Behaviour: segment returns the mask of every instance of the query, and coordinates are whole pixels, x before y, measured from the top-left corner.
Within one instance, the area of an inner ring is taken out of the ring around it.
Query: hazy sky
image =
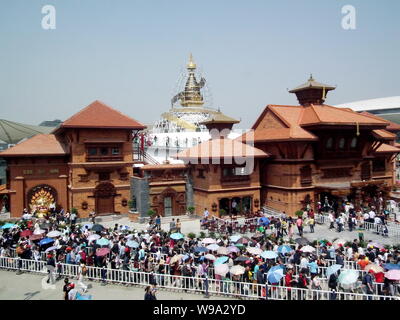
[[[181,70],[186,65],[189,53],[193,53],[195,61],[202,69],[212,93],[214,105],[228,115],[242,119],[242,128],[252,125],[266,104],[296,104],[295,96],[287,92],[287,88],[292,88],[306,81],[311,72],[317,81],[339,86],[336,90],[328,94],[327,104],[336,104],[364,99],[399,95],[400,0],[358,0],[248,0],[205,0],[199,1],[165,0],[161,1],[141,0],[0,0],[0,118],[32,124],[57,118],[64,120],[97,98],[146,124],[156,121],[160,114],[169,109],[171,97]],[[49,4],[56,7],[56,30],[44,30],[41,25],[43,6]],[[344,30],[341,25],[343,5],[353,5],[356,10],[356,30]]]

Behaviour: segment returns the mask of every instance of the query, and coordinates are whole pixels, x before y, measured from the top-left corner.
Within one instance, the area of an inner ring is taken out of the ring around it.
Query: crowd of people
[[[171,231],[161,230],[161,216],[157,217],[146,226],[146,230],[140,231],[116,224],[111,229],[95,223],[95,214],[91,218],[91,222],[78,224],[75,217],[66,218],[64,212],[54,212],[42,220],[26,213],[18,223],[3,227],[0,239],[0,257],[13,257],[13,252],[21,259],[40,261],[45,259],[49,275],[47,281],[53,283],[62,278],[61,264],[74,265],[78,268],[77,284],[67,281],[64,287],[65,299],[75,300],[78,293],[85,294],[89,288],[87,271],[89,266],[101,268],[102,283],[107,284],[107,273],[111,270],[125,270],[133,273],[144,272],[150,274],[145,295],[146,299],[155,299],[156,285],[163,286],[165,281],[165,275],[186,277],[185,289],[202,288],[208,294],[204,286],[208,279],[232,281],[235,292],[244,295],[246,288],[239,283],[256,283],[264,286],[275,285],[322,290],[325,282],[332,294],[331,298],[335,299],[334,293],[342,290],[338,277],[340,273],[339,269],[324,280],[322,269],[333,264],[328,260],[334,260],[334,264],[344,266],[347,261],[353,261],[359,270],[373,270],[362,274],[361,287],[365,294],[377,293],[389,296],[396,294],[397,280],[386,277],[387,265],[394,266],[400,265],[400,251],[394,248],[386,249],[378,244],[369,244],[363,247],[359,241],[355,240],[350,244],[323,241],[313,244],[302,238],[304,218],[293,218],[285,215],[277,218],[271,217],[263,217],[258,220],[257,230],[252,235],[232,235],[228,232],[216,235],[212,238],[188,237],[179,233],[181,226],[179,219],[170,225]],[[311,233],[315,225],[313,213],[309,210],[306,217]],[[284,271],[279,281],[269,275],[279,267]],[[217,261],[228,266],[225,272],[220,273]],[[372,284],[381,283],[378,291],[373,291]],[[300,238],[294,239],[295,225]],[[232,268],[237,266],[239,271],[232,273]],[[264,290],[259,297],[267,296]]]

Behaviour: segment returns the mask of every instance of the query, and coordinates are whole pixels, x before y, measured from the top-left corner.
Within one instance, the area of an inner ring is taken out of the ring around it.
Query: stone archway
[[[96,188],[94,192],[96,207],[96,214],[102,215],[106,214],[110,214],[114,213],[115,209],[114,208],[114,198],[116,194],[116,190],[114,185],[113,184],[108,182],[103,182],[105,183],[100,183]]]

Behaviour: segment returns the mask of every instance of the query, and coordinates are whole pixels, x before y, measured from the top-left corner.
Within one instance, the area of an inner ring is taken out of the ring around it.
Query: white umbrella
[[[45,251],[46,253],[50,251],[57,250],[57,247],[55,246],[54,246],[47,248]]]
[[[244,274],[245,270],[244,266],[236,265],[230,268],[230,273],[233,275],[239,275]]]
[[[53,238],[61,236],[63,234],[59,231],[55,230],[56,231],[52,231],[47,234],[48,237]]]
[[[202,243],[205,244],[212,244],[216,243],[216,240],[211,238],[206,238],[202,240]]]
[[[315,251],[316,249],[313,247],[309,245],[305,246],[300,249],[300,251],[308,253],[311,253]]]
[[[342,271],[341,270],[340,276],[339,274],[338,281],[339,283],[342,288],[347,289],[353,288],[356,283],[357,283],[359,275],[359,272],[353,269],[346,269]]]
[[[229,266],[226,264],[222,264],[215,266],[214,272],[216,272],[214,273],[218,275],[225,276],[229,271]]]
[[[220,247],[219,245],[215,244],[211,244],[206,247],[206,248],[212,251],[217,251]]]
[[[221,255],[226,255],[230,253],[229,249],[225,247],[220,247],[217,251],[218,254]]]
[[[101,236],[97,234],[93,234],[89,236],[87,237],[89,238],[87,238],[89,242],[95,240],[97,240],[101,238]]]
[[[204,257],[208,260],[212,260],[212,261],[216,260],[216,257],[214,255],[210,254],[206,254]]]
[[[339,239],[335,240],[332,244],[335,249],[337,249],[341,246],[345,246],[344,245],[347,241],[343,239]]]
[[[255,255],[259,255],[263,252],[260,248],[254,247],[247,247],[247,251],[251,254]]]
[[[35,229],[33,233],[33,234],[37,235],[45,233],[45,230],[41,229]]]

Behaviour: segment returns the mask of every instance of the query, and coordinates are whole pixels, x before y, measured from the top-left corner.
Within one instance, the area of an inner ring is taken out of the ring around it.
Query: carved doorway
[[[106,214],[110,214],[114,213],[114,198],[116,194],[116,191],[114,185],[110,183],[104,182],[106,183],[101,183],[97,186],[95,190],[96,208],[96,214],[104,215]]]

